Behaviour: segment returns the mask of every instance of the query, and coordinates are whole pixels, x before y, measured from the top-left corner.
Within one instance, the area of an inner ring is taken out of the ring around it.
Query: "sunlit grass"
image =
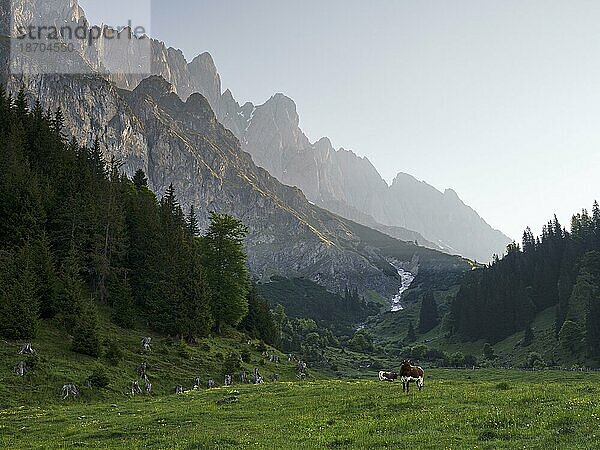
[[[429,371],[424,391],[412,390],[409,395],[403,394],[400,383],[382,383],[374,380],[352,381],[324,381],[293,383],[272,383],[260,386],[245,385],[154,398],[132,399],[123,398],[110,402],[83,404],[76,401],[47,407],[25,407],[0,410],[0,446],[7,448],[85,447],[218,448],[440,448],[595,448],[600,440],[600,411],[597,388],[600,375],[587,373],[478,371],[472,372],[446,371]],[[218,404],[219,399],[233,396],[239,399],[238,403]]]

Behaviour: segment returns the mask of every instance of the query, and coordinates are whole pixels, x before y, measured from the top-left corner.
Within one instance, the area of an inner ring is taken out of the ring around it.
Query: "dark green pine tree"
[[[93,304],[89,302],[83,309],[74,326],[72,334],[72,349],[74,352],[94,357],[98,357],[100,353],[100,342],[98,332],[97,313]]]
[[[120,276],[113,272],[110,275],[108,286],[108,296],[112,314],[111,315],[114,322],[118,325],[125,328],[133,328],[136,321],[136,314],[135,303],[131,287],[125,272]]]
[[[211,308],[217,331],[221,332],[223,325],[236,326],[246,314],[248,309],[247,295],[248,291],[248,274],[243,243],[248,229],[238,220],[230,216],[213,212],[210,217],[211,223],[203,241],[204,247],[203,252],[207,278],[211,295]]]
[[[62,142],[64,139],[64,116],[60,107],[56,111],[52,119],[51,124],[52,129],[54,132],[60,139]]]
[[[36,288],[35,277],[32,270],[33,266],[28,248],[9,251],[0,250],[0,336],[7,339],[27,339],[35,337],[38,323],[38,306],[35,294]]]
[[[525,329],[524,335],[522,343],[523,346],[528,346],[532,344],[534,339],[534,335],[531,323],[528,323],[528,324]]]
[[[522,245],[524,254],[525,253],[531,253],[535,252],[535,238],[530,228],[528,226],[523,234]]]
[[[594,249],[600,252],[600,206],[597,201],[594,201],[592,212],[593,229],[594,235]]]
[[[179,306],[180,310],[180,318],[177,323],[178,333],[185,339],[191,341],[196,338],[201,338],[209,336],[214,323],[211,311],[210,300],[205,272],[202,263],[202,244],[200,239],[192,237],[189,241],[189,255],[187,264],[184,263],[183,270],[184,277],[182,281],[183,285],[183,303]]]
[[[419,329],[420,333],[426,333],[438,325],[439,321],[438,309],[436,301],[434,295],[432,291],[428,291],[424,296],[422,302],[419,319]]]
[[[11,122],[5,136],[0,141],[0,246],[4,248],[23,245],[29,238],[41,234],[41,225],[45,218],[42,195],[39,187],[37,178],[32,170],[27,158],[26,139],[22,126]]]
[[[56,313],[56,304],[58,292],[58,275],[54,266],[54,258],[51,251],[49,239],[44,231],[40,236],[31,242],[30,247],[31,247],[30,258],[33,264],[33,271],[36,283],[36,294],[39,304],[39,313],[42,318],[52,318]]]
[[[280,330],[266,301],[259,295],[256,283],[252,283],[247,296],[248,302],[248,312],[240,324],[240,328],[245,331],[254,338],[259,339],[272,346],[277,346],[280,342]]]
[[[99,139],[95,138],[93,145],[88,154],[89,162],[93,175],[105,179],[107,175],[107,169],[106,162],[103,157]]]
[[[407,330],[406,340],[408,343],[412,343],[413,342],[417,339],[415,330],[413,324],[412,320],[410,323],[409,321],[408,332]]]
[[[190,253],[185,226],[184,217],[176,197],[174,187],[170,185],[160,203],[158,210],[158,231],[156,245],[152,250],[147,261],[146,295],[144,299],[146,316],[149,323],[158,330],[165,333],[182,337],[182,307],[186,302],[184,289],[186,281],[185,272]]]
[[[25,93],[24,87],[21,87],[19,91],[15,100],[15,109],[16,115],[18,120],[23,121],[25,120],[28,112],[27,101]]]
[[[196,215],[194,205],[191,205],[188,214],[186,218],[186,227],[191,236],[195,237],[199,235],[200,233],[197,216]]]
[[[126,231],[128,238],[127,267],[129,271],[129,282],[131,286],[135,303],[142,311],[148,310],[154,283],[161,270],[161,262],[157,256],[160,252],[164,237],[161,234],[161,223],[157,200],[154,194],[141,183],[138,189],[129,189],[125,200],[126,222]],[[138,171],[138,180],[145,178],[142,171]]]
[[[136,189],[140,190],[143,188],[148,186],[148,180],[143,170],[142,169],[138,169],[135,173],[132,179],[132,181]]]

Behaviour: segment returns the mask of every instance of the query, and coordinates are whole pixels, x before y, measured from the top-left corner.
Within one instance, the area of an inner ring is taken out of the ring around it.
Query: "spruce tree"
[[[72,349],[74,352],[94,357],[98,357],[100,353],[100,342],[98,334],[97,314],[93,305],[89,304],[84,306],[84,307],[74,326],[72,334]]]
[[[244,330],[252,337],[261,340],[270,345],[275,346],[279,344],[280,336],[280,330],[270,309],[266,301],[259,295],[256,283],[252,283],[247,296],[248,302],[248,312],[240,324],[240,328]]]
[[[236,326],[246,314],[248,309],[248,304],[246,296],[248,291],[248,273],[246,263],[246,255],[242,245],[248,229],[238,220],[230,216],[213,212],[210,217],[211,223],[203,241],[204,265],[211,294],[211,308],[217,331],[221,331],[223,325]]]
[[[531,323],[528,323],[527,327],[525,329],[524,335],[522,343],[523,346],[527,346],[531,345],[534,339],[534,335]]]
[[[412,320],[410,323],[409,321],[408,329],[406,337],[406,341],[410,343],[414,342],[417,339],[415,330],[413,324]]]
[[[181,313],[181,319],[178,324],[179,332],[184,338],[191,341],[196,338],[202,338],[209,335],[214,324],[211,310],[208,286],[204,269],[202,265],[201,242],[196,238],[192,238],[190,242],[190,253],[187,268],[183,282],[184,286],[183,290],[184,296],[182,305],[180,305]]]
[[[29,252],[25,249],[9,251],[0,251],[0,335],[7,339],[27,339],[35,337],[38,324],[38,306],[35,294],[36,288],[35,278],[32,271],[33,267]]]
[[[419,320],[419,333],[426,333],[439,324],[439,318],[437,304],[434,295],[432,291],[428,291],[423,297],[420,313]]]
[[[198,236],[200,233],[200,229],[199,229],[197,217],[195,211],[194,205],[191,205],[188,214],[186,218],[186,227],[191,236]]]
[[[132,179],[132,181],[137,190],[141,190],[143,188],[148,186],[148,181],[144,172],[142,169],[138,169],[135,173]]]

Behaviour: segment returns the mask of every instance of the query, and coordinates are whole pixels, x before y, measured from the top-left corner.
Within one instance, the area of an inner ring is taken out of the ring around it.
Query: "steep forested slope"
[[[555,218],[546,225],[540,237],[535,238],[529,228],[524,233],[522,247],[515,244],[509,246],[508,253],[504,258],[495,260],[491,267],[474,271],[465,278],[452,308],[452,324],[454,333],[467,339],[485,339],[495,342],[527,327],[536,314],[550,307],[556,307],[555,332],[558,339],[558,352],[578,358],[598,358],[600,349],[600,208],[595,202],[591,215],[585,210],[573,216],[569,232]]]
[[[148,188],[145,174],[140,169],[131,180],[120,171],[118,162],[114,159],[108,164],[103,160],[98,144],[88,148],[65,142],[62,111],[49,115],[44,113],[38,103],[29,112],[23,90],[14,101],[0,92],[0,293],[0,336],[11,339],[25,339],[35,337],[39,319],[54,319],[72,337],[72,350],[98,357],[100,344],[97,334],[98,308],[108,309],[114,323],[124,327],[146,326],[160,332],[192,341],[228,327],[236,327],[248,313],[249,282],[243,245],[246,228],[234,218],[215,213],[204,236],[199,235],[198,221],[193,207],[185,215],[178,203],[174,189],[170,187],[160,202]],[[266,309],[263,316],[268,319],[271,313]]]

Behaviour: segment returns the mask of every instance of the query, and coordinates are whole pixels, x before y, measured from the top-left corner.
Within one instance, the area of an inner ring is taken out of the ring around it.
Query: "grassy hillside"
[[[501,367],[520,367],[525,366],[532,353],[538,353],[547,365],[556,366],[571,367],[574,361],[572,355],[562,353],[555,336],[554,320],[556,314],[555,307],[550,307],[537,314],[532,322],[533,340],[530,345],[523,345],[524,331],[520,331],[493,345],[496,358],[486,361],[483,356],[483,350],[486,340],[468,341],[462,341],[449,335],[444,319],[437,327],[425,334],[417,334],[417,340],[411,343],[406,340],[409,323],[413,323],[416,329],[418,325],[420,302],[408,303],[405,311],[393,313],[388,312],[371,320],[368,324],[367,330],[375,337],[375,342],[389,354],[396,352],[408,346],[424,345],[432,349],[440,350],[450,354],[457,352],[477,357],[478,365]],[[450,291],[445,294],[438,291],[436,297],[441,318],[446,315],[450,307],[451,295]],[[587,361],[579,365],[594,367],[594,361]],[[429,363],[422,361],[425,366]]]
[[[70,337],[50,321],[44,321],[36,339],[31,341],[36,352],[34,356],[17,355],[22,343],[0,340],[0,409],[22,405],[38,405],[60,402],[60,390],[64,384],[73,383],[80,389],[80,402],[104,401],[117,402],[127,399],[132,381],[141,379],[136,373],[137,366],[144,361],[147,365],[147,374],[152,384],[153,397],[172,393],[178,384],[190,390],[196,377],[200,377],[204,386],[208,379],[214,379],[218,386],[223,384],[225,372],[235,375],[243,369],[250,375],[254,367],[258,367],[266,381],[275,372],[284,380],[296,380],[296,366],[285,355],[270,348],[266,348],[258,341],[249,341],[245,335],[233,330],[221,337],[213,337],[198,341],[196,345],[190,345],[143,330],[124,330],[112,324],[104,317],[100,330],[102,344],[102,355],[98,359],[71,352]],[[85,382],[93,373],[99,371],[107,373],[109,384],[106,388],[86,387]],[[245,360],[233,374],[226,361],[231,354],[238,357],[243,354]],[[15,369],[21,360],[26,360],[31,369],[22,377],[17,376]],[[271,363],[261,355],[265,348],[269,353],[281,356],[279,364]],[[142,350],[141,339],[146,336],[152,336],[151,351]],[[120,358],[111,353],[110,347],[119,348],[122,353]],[[315,377],[319,375],[309,369],[309,375]]]
[[[599,436],[600,408],[597,401],[599,374],[580,373],[487,371],[439,371],[429,371],[424,391],[403,394],[399,383],[389,383],[372,380],[282,383],[198,391],[158,398],[121,399],[91,404],[76,401],[63,404],[0,410],[0,448],[86,447],[91,448],[292,448],[553,448],[596,448]],[[238,399],[230,404],[222,399]]]

